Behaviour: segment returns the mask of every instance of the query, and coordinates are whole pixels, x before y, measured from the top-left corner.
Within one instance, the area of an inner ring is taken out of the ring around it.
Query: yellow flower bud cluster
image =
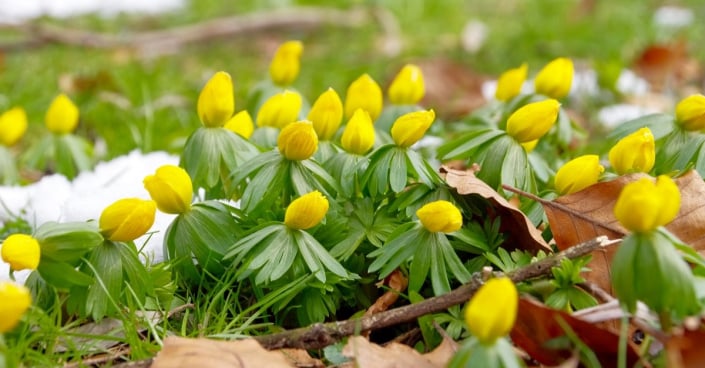
[[[170,214],[180,214],[190,211],[193,193],[192,181],[188,174],[183,168],[172,165],[165,165],[158,168],[154,175],[149,175],[144,178],[143,183],[145,188],[156,203],[157,208],[162,212]]]
[[[583,155],[568,162],[561,167],[556,174],[554,183],[557,192],[562,195],[566,195],[574,193],[584,189],[598,182],[599,176],[604,172],[604,168],[599,161],[599,156],[595,155]]]
[[[620,175],[636,172],[648,172],[653,168],[655,161],[655,142],[653,134],[649,128],[644,127],[618,141],[610,150],[608,156],[611,165],[614,171]]]
[[[633,232],[640,233],[649,232],[672,221],[676,216],[680,208],[681,197],[678,187],[670,177],[662,175],[657,178],[655,184],[651,178],[642,178],[637,181],[625,185],[620,194],[614,207],[614,215],[624,227]]]
[[[28,270],[35,270],[39,265],[41,253],[40,246],[37,240],[32,237],[32,236],[24,234],[12,234],[6,238],[2,244],[1,252],[2,260],[10,265],[10,267],[13,271]]]
[[[574,73],[574,66],[572,60],[568,58],[560,57],[551,61],[542,68],[537,74],[534,80],[534,89],[537,94],[543,95],[552,99],[560,99],[565,97],[569,94],[572,84]],[[495,98],[500,101],[507,101],[518,95],[521,91],[523,85],[527,78],[528,67],[526,63],[518,67],[510,69],[501,74],[497,82],[497,87],[495,91]]]
[[[29,308],[32,302],[29,290],[23,286],[4,281],[0,281],[0,309],[0,334],[7,332],[15,328],[18,324],[21,318]]]
[[[451,233],[460,229],[463,223],[462,219],[462,215],[460,211],[453,203],[443,200],[438,200],[427,204],[417,210],[416,214],[424,228],[431,232],[436,232]]]
[[[425,91],[425,84],[422,72],[418,66],[411,64],[407,64],[400,70],[393,80],[388,89],[388,95],[391,103],[397,105],[411,105],[416,104],[424,97]]]
[[[373,147],[375,139],[375,132],[372,120],[368,112],[362,109],[357,109],[346,125],[341,138],[341,146],[348,152],[359,155],[363,155],[366,153]]]
[[[137,198],[124,198],[117,201],[105,208],[101,214],[99,221],[99,226],[103,235],[109,240],[119,242],[126,242],[134,240],[143,235],[152,227],[155,218],[156,206],[155,202],[151,200],[145,200]]]
[[[313,191],[302,196],[292,201],[286,209],[284,224],[291,229],[298,230],[305,230],[313,227],[319,224],[325,216],[329,208],[329,203],[326,197],[322,195],[319,191]]]
[[[288,90],[287,89],[268,98],[260,108],[257,114],[256,123],[258,127],[273,127],[281,129],[287,125],[298,120],[299,115],[302,105],[302,98],[300,94],[294,91]]]
[[[15,107],[3,113],[0,117],[0,144],[9,147],[13,146],[20,140],[27,130],[28,126],[27,116],[25,110],[19,107]]]
[[[345,110],[345,117],[350,119],[355,111],[360,108],[368,112],[373,122],[379,117],[382,110],[383,104],[383,95],[380,87],[371,76],[367,74],[363,74],[349,85],[347,92],[344,106]]]
[[[312,124],[314,129],[320,140],[327,141],[331,140],[340,126],[343,118],[343,105],[340,98],[334,89],[330,88],[320,95],[311,108],[307,118]]]
[[[272,81],[279,86],[287,86],[293,83],[300,71],[300,59],[303,52],[303,42],[293,40],[282,43],[277,49],[269,67],[269,73]]]
[[[495,93],[495,99],[502,101],[507,101],[518,95],[521,91],[521,89],[527,77],[528,69],[528,65],[525,63],[520,66],[521,67],[510,69],[501,74],[497,82],[497,87]]]
[[[299,121],[288,125],[283,128],[278,136],[277,145],[280,152],[283,156],[289,160],[299,161],[308,159],[315,153],[318,147],[318,138],[311,122],[307,121]]]
[[[465,310],[465,321],[471,333],[481,343],[487,345],[492,345],[500,338],[506,336],[511,330],[516,320],[518,305],[518,292],[513,282],[507,277],[489,279],[484,285],[483,284],[471,299]]]
[[[539,139],[549,131],[553,126],[557,119],[560,107],[560,103],[554,99],[549,99],[541,101],[527,104],[518,109],[508,117],[506,128],[507,134],[514,138],[518,143],[527,143]]]
[[[54,98],[47,111],[45,117],[45,124],[48,130],[55,134],[67,134],[73,132],[77,127],[79,120],[79,109],[65,94],[61,94]]]
[[[391,135],[396,145],[400,147],[406,148],[411,146],[423,137],[434,121],[435,117],[435,112],[431,109],[424,111],[417,111],[405,114],[399,117],[392,126],[391,131]]]
[[[675,113],[676,117],[676,122],[686,130],[691,131],[700,131],[705,129],[705,96],[701,94],[694,94],[682,100],[677,104]]]

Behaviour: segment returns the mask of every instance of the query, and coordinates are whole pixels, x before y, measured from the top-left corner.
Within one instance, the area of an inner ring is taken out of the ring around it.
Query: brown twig
[[[276,334],[255,337],[267,349],[289,348],[312,349],[319,349],[337,342],[347,336],[411,321],[421,316],[445,310],[453,306],[467,302],[470,298],[482,284],[481,273],[475,273],[471,281],[446,294],[431,298],[418,303],[404,306],[373,315],[344,321],[317,324]],[[548,274],[552,267],[556,266],[565,258],[576,258],[616,243],[618,241],[610,241],[603,235],[510,272],[505,275],[517,283]]]

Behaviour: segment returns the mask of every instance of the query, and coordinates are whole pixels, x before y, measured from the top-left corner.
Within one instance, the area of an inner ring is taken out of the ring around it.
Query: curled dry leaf
[[[152,368],[174,368],[185,367],[214,368],[251,367],[290,368],[295,366],[287,361],[282,353],[265,350],[255,339],[248,339],[233,341],[223,341],[204,339],[192,339],[172,336],[165,339],[163,348],[154,359]]]
[[[562,250],[600,235],[605,235],[612,239],[622,238],[628,231],[620,225],[613,212],[613,207],[624,185],[649,175],[643,174],[629,174],[611,181],[598,183],[581,191],[549,201],[542,201],[557,247]],[[665,227],[697,251],[705,251],[705,183],[696,171],[692,170],[674,180],[681,191],[681,207],[677,217]],[[611,291],[610,272],[611,261],[617,248],[612,246],[606,250],[593,252],[593,260],[588,266],[592,271],[584,275],[586,279],[595,283],[605,290]]]
[[[529,251],[536,253],[541,250],[551,253],[551,249],[542,238],[541,233],[531,222],[523,212],[510,203],[502,196],[484,182],[476,177],[470,169],[464,171],[451,169],[445,166],[440,168],[442,176],[445,173],[445,179],[447,183],[451,188],[455,188],[459,195],[478,195],[486,199],[492,204],[494,211],[502,220],[502,226],[501,230],[507,232],[508,235],[507,244],[516,248]]]
[[[385,311],[396,302],[401,292],[405,290],[408,284],[408,280],[401,271],[395,269],[384,281],[390,289],[377,299],[373,305],[368,308],[364,315],[370,315]]]
[[[676,334],[670,337],[665,346],[666,350],[669,367],[674,367],[693,368],[705,366],[705,351],[701,342],[705,341],[705,331],[702,327],[699,329],[691,331],[687,330],[680,334]]]
[[[351,358],[354,362],[346,366],[360,368],[404,368],[408,367],[427,368],[441,368],[446,366],[457,349],[457,344],[453,341],[445,338],[441,345],[431,352],[423,355],[414,349],[406,345],[395,343],[389,344],[383,347],[370,342],[365,338],[361,336],[354,336],[349,339],[342,352],[345,357]]]

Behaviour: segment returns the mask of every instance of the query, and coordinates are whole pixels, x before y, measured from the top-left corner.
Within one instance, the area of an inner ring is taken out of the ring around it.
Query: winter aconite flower
[[[397,146],[405,148],[409,147],[415,143],[423,137],[432,124],[435,118],[435,114],[434,110],[430,109],[426,111],[417,111],[405,114],[399,117],[394,123],[391,129],[391,136]]]
[[[653,168],[655,161],[655,142],[653,134],[649,128],[644,127],[618,141],[610,150],[608,156],[611,165],[615,172],[620,175],[633,172],[648,172]]]
[[[289,86],[297,77],[300,70],[300,58],[303,51],[303,43],[299,41],[288,41],[281,44],[276,51],[269,68],[270,77],[275,84],[281,86]]]
[[[633,232],[640,233],[649,232],[672,221],[679,211],[681,198],[678,187],[670,177],[662,175],[657,178],[656,183],[648,178],[642,178],[637,181],[625,185],[620,194],[614,207],[615,216],[623,226]]]
[[[101,214],[99,221],[99,226],[102,233],[106,238],[113,241],[122,242],[131,241],[143,235],[152,227],[155,218],[156,206],[155,202],[151,200],[145,200],[137,198],[125,198],[117,201],[105,208]]]
[[[443,200],[438,200],[427,204],[420,208],[416,213],[422,225],[430,232],[436,232],[451,233],[459,230],[462,226],[462,215],[460,211],[453,203]]]
[[[281,130],[277,142],[280,153],[289,160],[299,161],[308,159],[315,153],[318,147],[318,138],[314,129],[311,123],[307,121],[299,121],[288,125]]]
[[[144,178],[143,182],[145,189],[149,192],[151,197],[155,202],[160,211],[171,214],[179,214],[187,212],[190,210],[193,193],[192,182],[190,177],[186,171],[180,167],[172,165],[165,165],[158,168],[154,175],[149,175]]]
[[[536,92],[555,99],[560,99],[568,95],[570,91],[572,83],[574,71],[573,63],[571,59],[561,57],[555,59],[547,64],[536,76],[534,84]]]
[[[417,103],[424,97],[425,91],[425,85],[423,75],[421,70],[418,66],[411,64],[406,64],[395,77],[388,89],[388,94],[390,102],[397,105],[412,105]]]
[[[557,192],[562,195],[566,195],[574,193],[586,188],[598,182],[600,174],[604,172],[604,168],[599,161],[599,156],[595,155],[583,155],[568,162],[561,167],[556,174],[555,179],[555,187]]]
[[[254,123],[248,111],[246,110],[242,110],[236,114],[225,123],[224,128],[225,128],[241,136],[246,139],[248,139],[251,137],[254,130]]]
[[[705,129],[705,96],[701,94],[694,94],[682,100],[677,104],[675,113],[676,115],[676,122],[686,130],[691,131],[699,131]]]
[[[539,140],[540,139],[536,139],[531,141],[521,143],[521,146],[524,148],[525,152],[529,153],[533,151],[537,145]]]
[[[501,74],[497,82],[497,87],[495,93],[495,99],[502,101],[507,101],[518,95],[527,77],[528,65],[525,63],[516,68],[510,69]]]
[[[77,128],[79,117],[79,111],[76,105],[64,94],[59,94],[52,102],[49,107],[45,116],[45,122],[46,126],[52,133],[59,134],[67,134],[72,132]]]
[[[27,130],[28,124],[25,110],[19,107],[15,107],[3,113],[0,117],[0,144],[9,147],[15,145],[20,140]]]
[[[548,99],[546,100],[527,104],[517,110],[508,117],[506,128],[507,134],[514,138],[518,143],[526,143],[540,138],[548,132],[553,126],[557,119],[560,107],[560,103],[554,99]]]
[[[341,146],[348,152],[359,155],[363,155],[366,153],[373,147],[375,139],[375,132],[372,120],[370,117],[368,112],[362,109],[357,109],[346,125],[341,138]]]
[[[290,203],[286,210],[284,224],[291,229],[304,230],[314,227],[322,221],[328,211],[329,205],[328,200],[318,191],[313,191],[301,196]]]
[[[361,108],[369,113],[372,120],[375,121],[379,116],[381,112],[383,104],[383,95],[380,87],[369,74],[364,74],[349,85],[347,92],[344,106],[345,108],[345,117],[349,119],[358,108]]]
[[[22,234],[12,234],[5,239],[2,245],[1,253],[3,261],[9,264],[11,269],[15,271],[28,269],[29,270],[35,270],[39,263],[41,254],[39,242],[30,235]]]
[[[332,139],[340,126],[343,116],[343,105],[340,98],[334,89],[329,88],[326,92],[322,93],[314,103],[310,110],[307,118],[312,124],[320,140],[328,141]]]
[[[302,104],[302,96],[296,92],[288,90],[276,94],[267,99],[258,111],[256,121],[258,127],[273,127],[281,129],[288,124],[297,121]]]
[[[215,74],[206,84],[203,88],[199,96],[197,104],[197,109],[199,117],[204,126],[209,127],[222,127],[233,114],[235,107],[233,87],[232,79],[228,73],[221,71]]]
[[[0,281],[0,311],[0,334],[7,332],[15,328],[31,304],[31,297],[29,289],[23,286],[4,281]]]
[[[518,304],[518,293],[516,288],[512,281],[506,277],[490,279],[483,285],[479,289],[471,299],[465,311],[465,320],[468,327],[471,332],[482,344],[489,345],[494,344],[496,340],[507,335],[511,330],[516,319]]]

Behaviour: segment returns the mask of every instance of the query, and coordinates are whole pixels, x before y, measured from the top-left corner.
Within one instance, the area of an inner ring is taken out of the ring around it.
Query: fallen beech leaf
[[[432,363],[435,367],[443,367],[447,366],[450,361],[457,351],[458,349],[458,343],[457,343],[446,335],[444,335],[441,344],[432,351],[423,355],[424,358]]]
[[[395,270],[383,281],[388,284],[390,290],[387,291],[375,301],[375,303],[368,308],[364,315],[371,315],[385,311],[396,302],[401,292],[405,290],[408,284],[408,279],[399,270]]]
[[[705,366],[705,351],[702,344],[705,339],[705,331],[701,330],[690,331],[686,330],[683,334],[673,336],[667,340],[665,347],[667,354],[669,367],[695,368]]]
[[[451,349],[454,347],[441,345],[435,350],[444,349],[430,357],[421,354],[409,346],[396,343],[389,344],[384,347],[378,345],[370,342],[362,336],[354,336],[349,339],[342,352],[343,355],[355,361],[348,366],[359,368],[404,368],[408,367],[427,368],[441,368],[446,366],[452,355],[442,352],[446,349]],[[447,360],[443,361],[444,353]]]
[[[627,183],[649,176],[639,173],[622,176],[612,181],[598,183],[581,191],[549,201],[542,202],[558,248],[562,250],[604,234],[612,239],[622,238],[628,231],[619,224],[613,213],[613,208],[621,190]],[[705,251],[705,182],[694,169],[674,180],[681,191],[681,207],[677,217],[665,227],[697,251]],[[595,283],[604,290],[611,291],[610,272],[611,260],[618,247],[611,247],[606,250],[593,252],[593,260],[588,266],[592,271],[584,275],[586,279]]]
[[[297,367],[320,368],[324,368],[325,366],[321,360],[311,357],[307,350],[301,349],[280,349],[274,351],[281,354],[282,354],[285,359],[293,365]]]
[[[445,180],[450,187],[455,188],[460,195],[478,195],[488,200],[494,205],[494,209],[497,214],[502,220],[502,231],[509,231],[508,234],[507,244],[513,245],[519,249],[526,250],[536,253],[542,250],[546,252],[551,252],[551,249],[542,238],[541,233],[519,209],[512,205],[502,196],[484,182],[476,177],[471,170],[459,171],[461,170],[454,170],[444,166],[441,169],[441,175],[445,174]]]
[[[558,321],[562,319],[570,327],[580,340],[588,346],[596,355],[602,366],[607,367],[617,367],[619,334],[572,316],[565,312],[552,309],[538,302],[525,298],[520,298],[519,302],[517,319],[510,335],[513,342],[519,347],[528,353],[534,360],[547,365],[557,365],[570,358],[572,354],[571,350],[559,350],[548,348],[545,345],[548,341],[565,335],[564,329]],[[632,367],[639,359],[635,346],[630,342],[627,351],[627,366]]]
[[[193,339],[171,336],[165,339],[163,348],[154,359],[151,368],[174,368],[185,367],[214,368],[251,367],[290,368],[295,366],[287,362],[282,353],[268,351],[253,339],[248,339],[232,341],[222,341],[198,338]]]

